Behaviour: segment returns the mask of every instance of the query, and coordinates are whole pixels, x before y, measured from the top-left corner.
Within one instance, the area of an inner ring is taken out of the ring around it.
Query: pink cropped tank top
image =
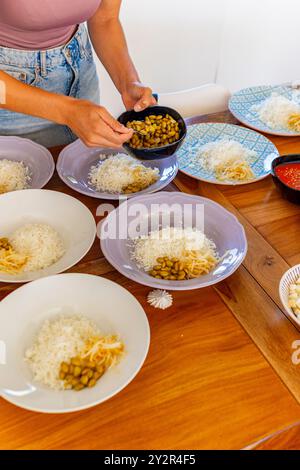
[[[97,10],[102,0],[0,0],[0,46],[17,49],[30,50],[43,50],[59,46],[65,44],[69,40],[79,24],[89,19]]]

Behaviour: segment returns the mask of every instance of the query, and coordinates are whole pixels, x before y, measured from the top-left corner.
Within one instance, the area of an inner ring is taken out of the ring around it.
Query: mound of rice
[[[234,163],[244,161],[250,164],[257,160],[258,154],[254,151],[249,149],[241,144],[240,142],[232,140],[227,140],[223,139],[218,141],[208,143],[200,147],[199,151],[193,159],[193,163],[200,163],[203,168],[211,172],[225,168],[233,164]]]
[[[288,122],[291,115],[300,113],[300,106],[295,100],[290,100],[283,96],[276,93],[272,93],[272,95],[268,98],[259,104],[251,106],[251,110],[257,113],[260,120],[266,124],[269,128],[274,129],[289,128]]]
[[[2,193],[26,189],[29,187],[30,176],[28,167],[22,162],[14,161],[6,159],[0,159],[0,194]]]
[[[23,270],[25,272],[37,271],[48,267],[56,262],[64,255],[65,251],[63,242],[57,231],[52,227],[46,224],[36,224],[26,224],[15,231],[9,238],[9,240],[13,248],[16,252],[28,257],[28,260]]]
[[[203,232],[191,227],[186,228],[178,227],[165,227],[165,228],[152,232],[148,235],[137,238],[133,240],[133,248],[131,252],[131,257],[136,261],[137,266],[147,271],[151,269],[157,262],[157,258],[166,256],[170,258],[182,258],[185,252],[188,251],[195,250],[201,252],[203,255],[208,254],[218,257],[216,246],[213,241],[207,238]]]
[[[159,177],[159,172],[158,168],[150,168],[145,166],[136,159],[126,154],[117,154],[108,156],[104,160],[100,156],[99,163],[91,168],[89,175],[89,183],[98,191],[117,193],[122,193],[125,189],[131,185],[138,185],[142,188],[146,188],[157,181]]]
[[[32,372],[34,380],[59,391],[64,389],[64,382],[59,379],[59,370],[62,362],[68,362],[73,357],[80,355],[88,339],[100,333],[95,324],[89,319],[85,317],[76,315],[70,316],[61,316],[52,320],[46,320],[43,324],[38,334],[32,347],[26,350],[25,355],[25,360],[29,365]]]

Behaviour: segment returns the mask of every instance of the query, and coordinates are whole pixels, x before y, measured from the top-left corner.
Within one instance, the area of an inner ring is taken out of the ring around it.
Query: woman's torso
[[[0,46],[8,47],[16,49],[35,50],[43,50],[59,46],[66,43],[75,31],[77,25],[89,19],[96,11],[102,0],[0,0]]]

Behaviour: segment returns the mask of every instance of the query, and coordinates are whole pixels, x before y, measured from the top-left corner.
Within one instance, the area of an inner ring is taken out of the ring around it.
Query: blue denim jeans
[[[43,51],[35,51],[17,50],[0,46],[0,70],[5,72],[24,83],[47,91],[77,98],[90,100],[97,104],[99,103],[99,86],[95,63],[93,59],[91,46],[85,26],[81,24],[77,31],[67,44],[59,47]],[[12,135],[28,138],[47,147],[71,143],[77,138],[67,126],[59,125],[47,120],[9,111],[2,108],[0,112],[0,135]]]

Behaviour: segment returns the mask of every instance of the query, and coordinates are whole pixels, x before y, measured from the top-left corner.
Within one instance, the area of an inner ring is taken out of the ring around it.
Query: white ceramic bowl
[[[106,217],[101,226],[101,249],[103,254],[112,266],[125,276],[134,281],[157,289],[174,290],[190,290],[210,286],[222,281],[236,271],[245,258],[247,251],[247,241],[244,229],[235,216],[220,205],[208,199],[179,192],[159,192],[151,195],[137,196],[121,204]],[[221,259],[219,263],[207,274],[197,278],[181,281],[175,281],[156,279],[140,268],[132,258],[131,254],[133,246],[130,232],[136,227],[138,235],[147,235],[154,229],[155,221],[159,221],[158,228],[174,226],[174,220],[179,221],[189,227],[197,227],[197,219],[202,220],[203,224],[202,230],[208,238],[214,242]],[[167,213],[171,217],[164,217]]]
[[[289,286],[294,283],[300,276],[300,264],[294,266],[284,273],[280,281],[279,288],[279,292],[280,298],[285,310],[294,322],[295,321],[300,326],[300,318],[297,318],[292,309],[288,306]]]
[[[94,241],[96,234],[96,224],[93,215],[86,206],[76,199],[70,196],[55,191],[32,189],[12,192],[1,195],[0,200],[0,237],[7,237],[17,229],[28,223],[44,223],[50,225],[59,233],[63,240],[65,247],[65,253],[62,258],[49,267],[38,271],[23,273],[16,275],[9,275],[4,273],[0,273],[0,282],[26,282],[65,271],[81,260],[90,249]]]
[[[119,193],[99,192],[92,187],[89,181],[89,174],[92,166],[99,164],[99,154],[110,155],[120,153],[128,153],[122,148],[118,149],[100,148],[87,148],[79,139],[74,142],[63,149],[59,156],[57,163],[57,172],[62,181],[68,186],[79,193],[95,198],[104,199],[119,200],[120,197],[124,197],[124,193]],[[178,164],[176,154],[163,159],[144,161],[140,163],[149,168],[158,168],[159,172],[159,177],[157,181],[145,189],[135,193],[125,194],[128,199],[142,194],[153,193],[162,189],[172,182],[178,171]]]
[[[33,411],[49,413],[64,413],[82,410],[97,405],[118,393],[133,379],[140,369],[147,355],[150,339],[149,323],[143,309],[133,295],[117,284],[109,280],[96,276],[71,273],[44,278],[22,286],[4,299],[0,304],[0,339],[6,346],[6,365],[0,365],[0,394],[3,398],[20,407]],[[56,391],[34,382],[30,369],[24,360],[24,354],[27,348],[31,346],[43,322],[61,314],[82,314],[96,323],[104,334],[119,334],[125,345],[125,355],[119,364],[106,372],[94,388],[81,391]]]
[[[7,159],[12,161],[21,162],[29,169],[30,178],[29,185],[29,189],[40,189],[46,185],[53,175],[55,168],[54,160],[49,150],[42,146],[28,139],[12,136],[0,136],[0,159]]]

